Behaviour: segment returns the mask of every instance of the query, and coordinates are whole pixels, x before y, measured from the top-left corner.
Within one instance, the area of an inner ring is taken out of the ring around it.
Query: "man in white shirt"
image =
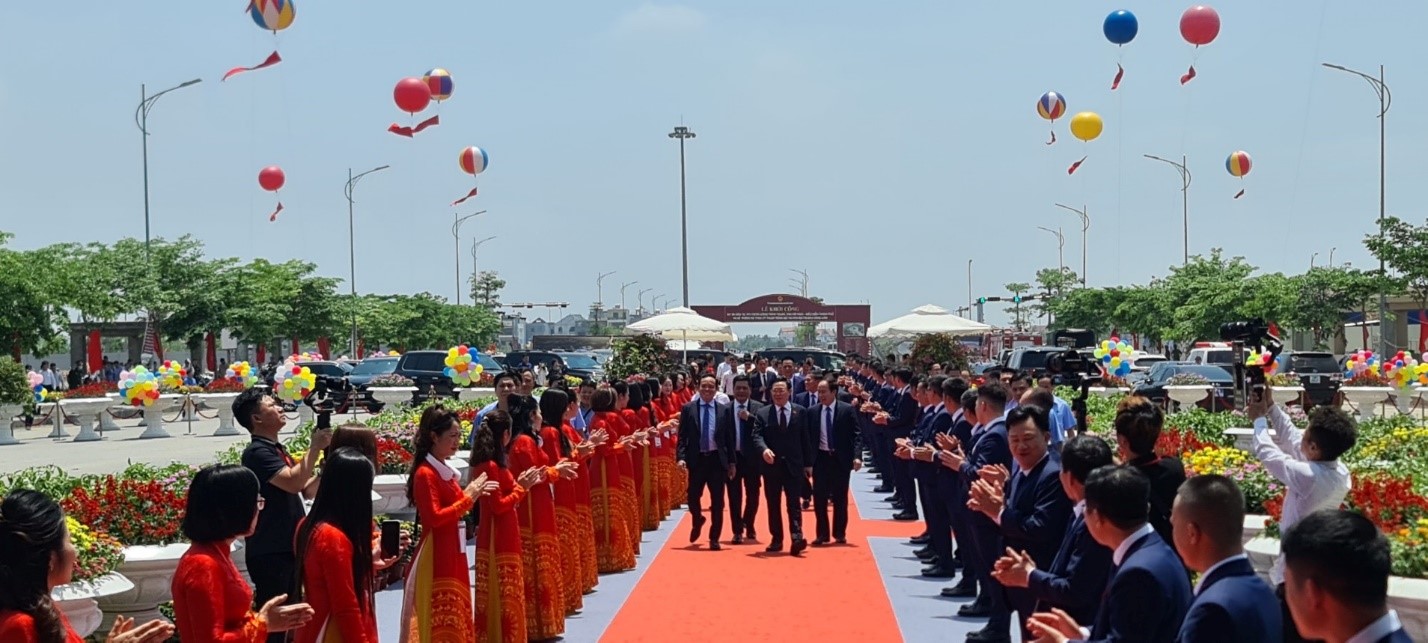
[[[727,394],[733,394],[733,378],[737,374],[736,370],[737,359],[734,355],[730,354],[725,356],[725,360],[719,364],[716,370],[716,376],[720,382],[720,386],[719,390]]]
[[[1404,630],[1395,611],[1388,608],[1386,598],[1391,567],[1390,543],[1370,520],[1355,512],[1329,508],[1306,516],[1295,526],[1284,533],[1282,548],[1285,572],[1285,597],[1298,629],[1304,636],[1332,643],[1409,643],[1413,640]]]
[[[1287,487],[1280,524],[1282,532],[1292,528],[1302,517],[1321,509],[1338,508],[1351,488],[1350,474],[1346,466],[1337,459],[1354,446],[1358,431],[1353,419],[1340,409],[1322,406],[1313,409],[1308,428],[1302,431],[1293,425],[1285,411],[1273,403],[1271,391],[1266,388],[1257,400],[1251,399],[1245,411],[1254,420],[1254,453],[1269,473]],[[1271,581],[1282,599],[1284,595],[1284,559],[1280,555],[1270,572]],[[1300,641],[1289,616],[1287,604],[1284,608],[1286,641]],[[1274,436],[1268,435],[1272,424]]]

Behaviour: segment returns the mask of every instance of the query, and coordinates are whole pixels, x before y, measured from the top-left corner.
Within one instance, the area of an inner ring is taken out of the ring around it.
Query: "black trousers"
[[[711,515],[710,519],[711,527],[709,534],[710,542],[717,542],[722,533],[725,492],[725,483],[727,479],[727,471],[717,452],[695,454],[693,462],[686,464],[689,471],[689,484],[687,494],[687,499],[689,510],[696,521],[703,519],[701,503],[705,488],[708,488],[710,500],[709,507]]]
[[[891,455],[892,462],[891,464],[893,475],[892,481],[895,493],[903,505],[903,511],[910,511],[915,514],[917,513],[917,494],[912,469],[913,462]],[[887,442],[895,447],[895,437],[890,437]]]
[[[788,514],[788,528],[793,540],[803,540],[801,500],[804,477],[801,468],[795,473],[791,471],[786,463],[780,461],[773,465],[764,465],[763,470],[764,491],[768,514],[768,526],[772,544],[782,543],[784,534],[783,515],[785,508]]]
[[[1006,607],[1003,586],[991,576],[991,571],[995,563],[1003,553],[1002,539],[999,527],[979,512],[972,513],[969,509],[966,520],[974,547],[975,556],[969,559],[980,588],[980,597],[989,603],[993,625],[999,618],[1009,624],[1009,614]],[[1004,625],[1000,631],[1007,630]]]
[[[285,594],[290,594],[294,589],[296,562],[294,553],[274,553],[254,555],[244,552],[249,573],[254,585],[254,611],[258,610],[272,598]],[[267,636],[267,643],[284,643],[287,633],[277,633]]]
[[[944,567],[952,567],[950,527],[950,520],[946,513],[946,506],[940,497],[939,480],[940,476],[936,470],[942,465],[917,461],[910,463],[914,470],[919,499],[929,538],[929,543]]]
[[[726,487],[731,523],[735,536],[753,533],[760,502],[761,476],[758,463],[739,454],[736,458],[736,474],[734,479],[727,482]]]
[[[830,527],[828,511],[830,502],[832,507],[831,537],[841,539],[846,538],[851,469],[838,460],[832,452],[820,451],[816,454],[813,470],[813,492],[816,539],[827,541],[830,536]]]

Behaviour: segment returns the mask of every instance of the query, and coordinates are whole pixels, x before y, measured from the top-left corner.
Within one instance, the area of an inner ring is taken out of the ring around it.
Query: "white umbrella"
[[[970,320],[956,315],[945,309],[935,305],[925,305],[914,309],[911,313],[876,325],[868,329],[867,335],[873,338],[891,336],[905,336],[927,334],[947,333],[955,336],[978,334],[992,330],[991,326]]]
[[[691,309],[683,307],[674,307],[662,313],[625,326],[628,332],[658,334],[668,340],[725,342],[738,341],[727,323],[701,316]]]

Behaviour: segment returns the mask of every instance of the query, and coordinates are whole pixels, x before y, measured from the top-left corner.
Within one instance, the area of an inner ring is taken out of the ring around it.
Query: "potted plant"
[[[1088,392],[1094,395],[1107,398],[1119,395],[1123,395],[1129,393],[1132,388],[1125,379],[1115,375],[1107,374],[1102,376],[1099,386],[1089,387]]]
[[[101,435],[94,430],[97,422],[101,431],[105,429],[102,418],[115,403],[117,398],[111,396],[113,384],[104,382],[96,382],[75,388],[67,392],[60,405],[64,413],[76,417],[80,425],[80,433],[72,440],[76,442],[101,440]]]
[[[24,367],[8,357],[0,358],[0,445],[17,444],[18,440],[14,438],[12,429],[13,419],[23,411],[26,406],[33,405],[33,396]]]
[[[1208,379],[1198,374],[1192,373],[1180,373],[1171,377],[1164,388],[1167,394],[1171,399],[1182,407],[1194,405],[1203,400],[1209,394],[1211,387]]]
[[[1294,373],[1274,373],[1266,376],[1266,383],[1272,390],[1276,401],[1287,404],[1294,400],[1303,405],[1302,397],[1305,391],[1299,376]]]
[[[1374,405],[1386,402],[1394,390],[1387,379],[1379,375],[1365,371],[1351,377],[1342,384],[1340,390],[1344,397],[1359,414],[1361,420],[1371,420],[1375,415]]]
[[[388,374],[373,379],[366,388],[372,395],[373,399],[385,406],[399,404],[410,400],[417,389],[413,380],[397,374]]]
[[[98,629],[103,618],[96,599],[111,596],[132,590],[134,584],[116,571],[124,561],[124,549],[122,544],[102,531],[93,530],[71,517],[66,517],[67,530],[77,554],[74,574],[70,583],[55,587],[51,593],[56,607],[62,611],[78,635],[86,637]]]

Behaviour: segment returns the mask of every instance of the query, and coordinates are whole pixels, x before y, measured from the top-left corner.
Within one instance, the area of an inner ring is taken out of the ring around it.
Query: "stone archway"
[[[765,323],[770,322],[808,322],[813,323],[832,322],[836,324],[837,345],[839,352],[867,354],[869,346],[866,334],[871,318],[870,306],[866,304],[845,305],[841,304],[821,304],[806,298],[795,295],[775,293],[752,298],[737,305],[696,305],[691,308],[700,315],[728,323],[749,322]]]

